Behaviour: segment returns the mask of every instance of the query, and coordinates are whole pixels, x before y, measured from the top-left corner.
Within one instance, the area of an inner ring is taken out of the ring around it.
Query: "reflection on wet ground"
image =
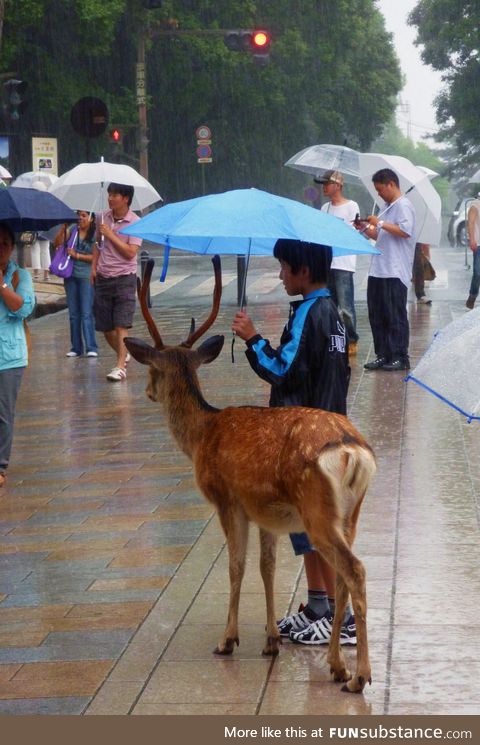
[[[361,696],[346,696],[330,681],[324,648],[302,648],[285,641],[276,661],[261,658],[264,628],[264,603],[258,564],[256,532],[253,528],[240,617],[241,644],[230,659],[216,659],[211,653],[221,634],[226,614],[228,583],[226,551],[217,520],[194,486],[190,463],[173,445],[158,407],[145,397],[146,370],[132,361],[125,384],[108,384],[104,378],[113,360],[103,344],[99,359],[66,359],[68,320],[64,312],[33,322],[33,362],[26,375],[19,403],[9,481],[0,498],[0,713],[287,714],[477,713],[480,694],[479,665],[472,651],[480,639],[478,505],[480,479],[479,430],[413,386],[402,383],[402,373],[364,373],[363,364],[372,354],[364,294],[359,292],[358,312],[361,341],[353,364],[349,401],[351,418],[377,451],[379,469],[362,511],[356,547],[368,570],[369,629],[373,682]],[[462,313],[469,280],[457,255],[434,253],[433,262],[450,280],[439,288],[431,307],[410,304],[412,361],[421,355],[435,331]],[[238,342],[233,366],[227,344],[219,360],[200,371],[206,398],[216,405],[266,403],[269,389],[250,372]],[[278,614],[306,599],[300,561],[292,556],[288,540],[282,539],[276,581]],[[268,303],[265,299],[251,310],[265,334],[277,339],[286,314],[286,301]],[[170,300],[164,313],[155,307],[166,341],[179,340],[187,329],[192,309],[175,307]],[[230,337],[231,306],[224,306],[213,331]],[[133,333],[145,337],[140,317]],[[202,298],[195,314],[202,317],[206,307]]]

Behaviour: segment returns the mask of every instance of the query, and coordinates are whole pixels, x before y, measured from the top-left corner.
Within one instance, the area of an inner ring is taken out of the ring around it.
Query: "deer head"
[[[166,394],[165,382],[170,375],[177,376],[179,368],[188,372],[187,379],[193,379],[194,384],[198,386],[195,370],[202,364],[210,363],[219,355],[224,343],[224,337],[219,335],[211,337],[204,342],[195,350],[190,348],[213,324],[218,314],[222,290],[220,257],[216,255],[211,259],[214,266],[215,283],[212,308],[208,317],[199,328],[195,330],[195,321],[192,317],[189,333],[186,340],[175,346],[165,345],[148,308],[147,296],[154,265],[154,259],[148,259],[142,283],[137,277],[137,290],[142,313],[154,343],[154,347],[139,339],[131,337],[125,338],[125,345],[133,357],[142,364],[150,365],[149,378],[146,390],[147,396],[154,401],[164,401]]]

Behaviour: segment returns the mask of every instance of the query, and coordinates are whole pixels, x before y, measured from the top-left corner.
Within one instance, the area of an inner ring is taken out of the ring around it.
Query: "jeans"
[[[8,466],[12,444],[15,407],[19,389],[25,368],[21,367],[3,370],[0,370],[0,473],[5,472]]]
[[[475,298],[478,296],[480,285],[480,246],[473,252],[473,263],[472,276],[469,294]]]
[[[407,288],[398,278],[386,278],[368,277],[367,296],[368,314],[374,342],[375,353],[378,358],[385,358],[389,361],[408,358],[409,332],[409,327],[407,309]]]
[[[332,269],[329,274],[328,288],[331,292],[332,298],[337,307],[345,327],[348,343],[357,342],[359,338],[356,329],[356,314],[354,304],[354,273],[352,272],[340,269]]]
[[[80,278],[72,277],[64,280],[67,303],[69,312],[71,345],[71,351],[75,352],[79,355],[84,352],[83,339],[84,339],[87,352],[97,352],[97,345],[95,333],[93,313],[93,304],[94,290],[90,282],[89,278]]]

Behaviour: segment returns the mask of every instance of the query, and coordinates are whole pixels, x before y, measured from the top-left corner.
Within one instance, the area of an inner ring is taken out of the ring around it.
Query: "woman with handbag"
[[[70,260],[68,264],[73,264],[73,269],[68,267],[69,276],[65,276],[65,271],[58,276],[63,276],[70,322],[71,349],[66,356],[72,358],[82,355],[85,349],[87,357],[98,357],[98,352],[92,308],[93,308],[94,289],[90,281],[90,276],[93,248],[96,230],[95,215],[81,209],[78,213],[78,224],[69,229],[65,224],[56,237],[54,243],[58,251],[64,250],[66,245],[66,253]],[[50,271],[55,271],[52,266]]]
[[[24,370],[28,363],[28,349],[24,321],[32,312],[35,305],[35,299],[31,274],[25,269],[20,268],[11,258],[15,243],[14,233],[6,223],[0,223],[0,488],[4,486],[12,446],[15,406]]]

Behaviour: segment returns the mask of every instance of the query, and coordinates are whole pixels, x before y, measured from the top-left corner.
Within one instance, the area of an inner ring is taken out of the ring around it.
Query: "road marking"
[[[264,293],[266,294],[271,292],[282,283],[281,282],[278,276],[278,272],[274,273],[267,273],[269,272],[263,274],[257,279],[250,284],[247,283],[247,293],[251,295]]]
[[[198,296],[205,296],[212,295],[214,287],[214,277],[210,277],[194,287],[186,293],[185,292],[185,297]],[[235,280],[237,275],[234,273],[226,273],[222,275],[222,287],[224,288],[228,285],[234,280]]]
[[[165,278],[167,279],[163,282],[160,282],[159,280],[152,282],[150,286],[150,294],[153,296],[160,294],[170,289],[174,286],[188,277],[190,275],[176,275]]]

